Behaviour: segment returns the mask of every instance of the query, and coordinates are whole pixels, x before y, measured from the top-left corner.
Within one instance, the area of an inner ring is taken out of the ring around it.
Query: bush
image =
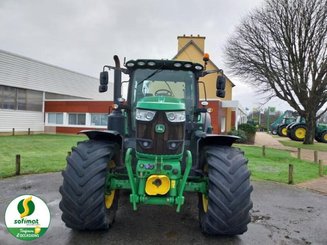
[[[256,132],[256,127],[250,124],[240,124],[238,127],[239,130],[243,130],[245,133],[250,134],[255,134]]]
[[[247,142],[247,138],[246,133],[242,130],[236,130],[235,129],[231,130],[229,133],[228,131],[228,135],[232,135],[240,137],[240,139],[236,140],[236,143],[245,143]]]
[[[250,144],[254,144],[256,129],[257,131],[256,127],[250,124],[240,124],[238,128],[240,129],[238,130],[241,130],[245,132],[247,140],[246,139],[246,143]]]

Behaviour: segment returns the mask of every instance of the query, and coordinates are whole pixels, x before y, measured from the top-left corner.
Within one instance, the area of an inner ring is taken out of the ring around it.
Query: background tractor
[[[273,135],[277,135],[278,133],[278,127],[282,124],[284,124],[284,120],[287,118],[294,118],[294,112],[290,110],[287,110],[282,114],[271,124],[269,129],[270,131]]]
[[[62,196],[60,204],[62,219],[67,226],[75,230],[97,230],[108,229],[115,219],[120,191],[127,190],[130,194],[130,202],[134,211],[141,205],[169,205],[175,207],[179,213],[185,201],[184,192],[193,192],[198,195],[199,219],[200,226],[203,233],[215,235],[235,235],[244,233],[250,220],[249,210],[253,207],[250,197],[253,188],[250,183],[250,173],[247,168],[247,161],[242,151],[231,146],[238,137],[234,136],[211,134],[210,116],[204,103],[199,104],[199,79],[211,73],[218,73],[216,88],[218,97],[224,97],[226,80],[221,71],[206,71],[201,64],[180,61],[158,60],[132,60],[125,63],[125,68],[120,67],[119,57],[114,56],[115,66],[104,66],[100,76],[99,92],[108,91],[108,70],[114,70],[114,110],[108,115],[108,130],[102,131],[91,130],[81,132],[87,135],[89,139],[78,144],[67,159],[67,166],[63,173],[63,183],[59,190]],[[122,73],[129,75],[128,96],[126,102],[121,96]]]
[[[287,126],[287,136],[291,139],[297,141],[303,141],[305,137],[307,129],[307,124],[306,126],[305,118],[298,116],[295,122],[292,123]],[[318,142],[327,143],[327,125],[325,124],[317,123],[315,129],[315,140]]]
[[[295,118],[293,117],[285,117],[280,124],[277,125],[277,134],[282,137],[287,137],[287,126],[295,121]]]
[[[316,128],[315,139],[316,141],[324,143],[327,143],[327,126],[326,124],[322,124],[318,123]]]

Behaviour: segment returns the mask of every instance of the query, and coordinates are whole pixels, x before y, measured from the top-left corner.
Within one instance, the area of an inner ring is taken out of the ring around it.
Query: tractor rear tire
[[[305,126],[301,125],[297,125],[292,128],[291,135],[291,139],[295,141],[302,141],[304,140],[307,129]]]
[[[112,160],[117,150],[117,145],[111,142],[88,140],[83,142],[78,143],[77,147],[73,147],[71,155],[67,157],[67,168],[62,172],[63,180],[63,184],[60,188],[62,199],[59,206],[62,211],[62,219],[67,227],[77,230],[105,230],[109,228],[114,221],[117,208],[118,208],[118,191],[112,192],[113,198],[110,208],[106,208],[105,199],[105,186],[107,174],[109,170],[109,164]]]
[[[291,139],[292,139],[291,136],[292,138],[291,130],[292,132],[292,128],[287,127],[287,137]]]
[[[250,196],[253,188],[250,182],[250,173],[247,167],[248,160],[244,157],[244,153],[239,149],[227,146],[208,146],[203,149],[204,154],[200,160],[204,160],[204,170],[207,171],[209,181],[208,184],[208,192],[207,197],[201,194],[199,196],[199,221],[202,232],[209,235],[237,235],[242,234],[247,231],[247,226],[251,219],[249,212],[253,205]]]
[[[316,134],[315,139],[317,142],[321,142],[320,136],[317,136]]]

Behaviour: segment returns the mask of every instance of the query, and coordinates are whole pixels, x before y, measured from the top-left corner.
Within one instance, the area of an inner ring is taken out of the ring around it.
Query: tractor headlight
[[[166,115],[167,119],[171,122],[184,122],[185,120],[185,111],[169,111],[171,112],[166,112]]]
[[[140,109],[136,109],[136,120],[145,121],[152,121],[156,113],[155,111],[145,110]]]

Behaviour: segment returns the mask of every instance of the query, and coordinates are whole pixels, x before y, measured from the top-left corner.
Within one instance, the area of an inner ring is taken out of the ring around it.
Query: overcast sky
[[[223,51],[229,37],[240,22],[252,9],[260,6],[264,0],[169,0],[162,1],[154,0],[29,0],[0,0],[0,49],[11,52],[92,76],[97,77],[104,64],[113,64],[112,56],[116,54],[123,58],[131,59],[144,58],[171,59],[177,52],[177,36],[187,34],[206,36],[205,50],[217,66],[223,69],[236,86],[233,90],[233,100],[239,100],[242,105],[251,109],[260,103],[260,97],[255,94],[254,89],[249,87],[239,79],[230,75],[227,68],[224,64],[225,59]],[[281,110],[288,108],[286,103],[276,100],[264,106],[275,106]]]

